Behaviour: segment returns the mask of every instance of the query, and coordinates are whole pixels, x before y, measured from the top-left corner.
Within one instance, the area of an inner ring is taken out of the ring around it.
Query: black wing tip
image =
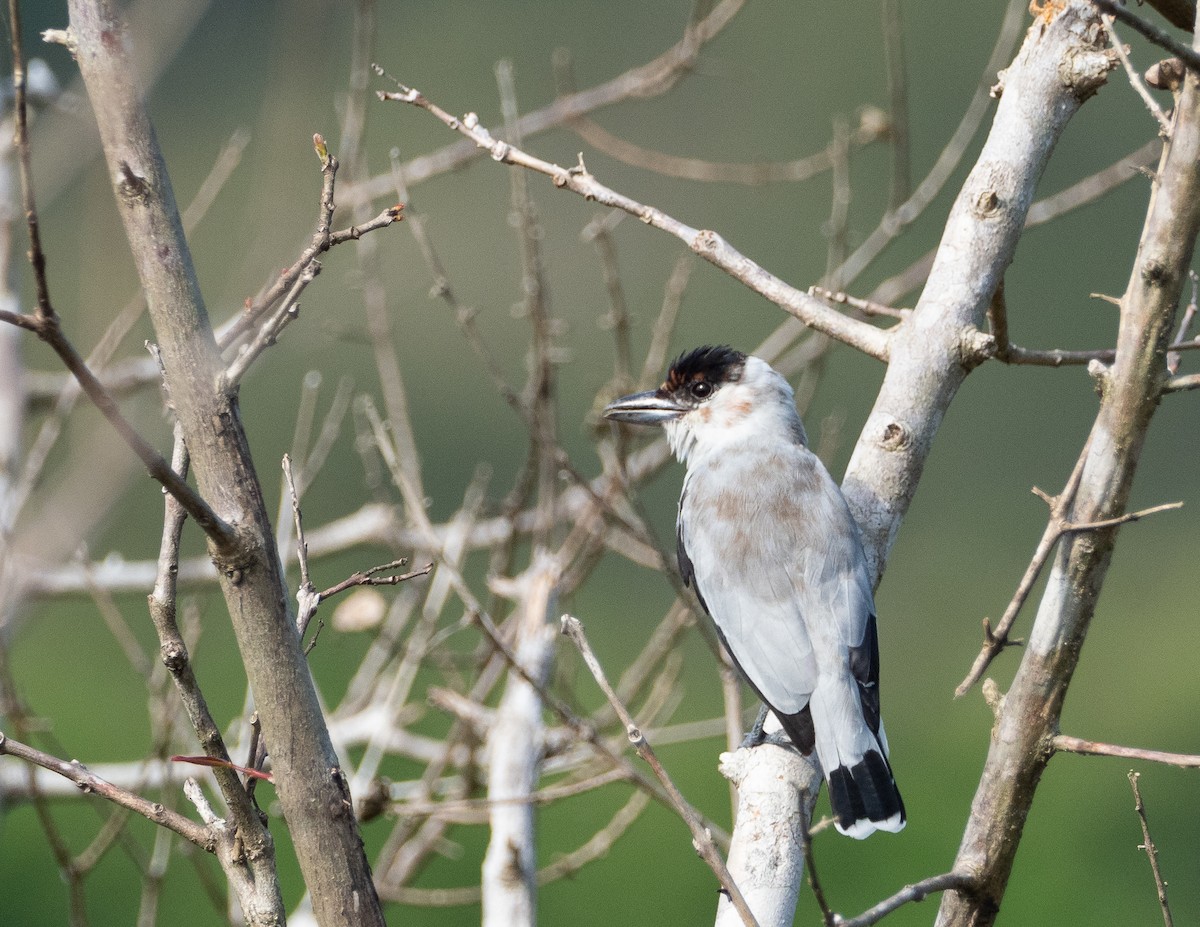
[[[829,793],[837,828],[840,832],[860,839],[877,830],[900,831],[906,822],[905,807],[886,759],[877,750],[871,750],[853,767],[840,766],[834,769],[828,775]]]
[[[772,709],[788,737],[797,749],[805,756],[810,755],[815,747],[815,729],[812,717],[810,705],[806,705],[801,711],[793,714],[785,714]]]

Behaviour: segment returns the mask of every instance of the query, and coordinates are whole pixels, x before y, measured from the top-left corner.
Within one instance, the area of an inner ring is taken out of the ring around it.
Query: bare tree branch
[[[578,648],[585,662],[613,709],[626,727],[629,739],[639,754],[650,766],[671,799],[671,803],[691,832],[695,848],[717,877],[738,919],[748,927],[756,927],[758,922],[713,843],[712,836],[670,778],[633,718],[617,697],[588,642],[578,619],[565,614],[562,619],[562,630]]]
[[[1149,860],[1156,887],[1157,896],[1162,912],[1165,927],[1173,927],[1173,919],[1167,897],[1167,884],[1161,873],[1158,860],[1158,851],[1151,837],[1144,805],[1139,786],[1140,774],[1131,770],[1128,775],[1135,801],[1135,811],[1138,817],[1143,836],[1143,843],[1139,848],[1145,851]]]
[[[693,251],[808,325],[881,360],[888,358],[889,333],[836,312],[806,293],[789,285],[736,250],[714,231],[692,228],[654,207],[642,204],[599,183],[582,163],[567,169],[528,154],[514,145],[495,139],[472,112],[459,120],[415,90],[401,85],[399,92],[379,92],[380,98],[411,104],[429,112],[450,128],[469,138],[478,146],[490,152],[494,161],[523,167],[550,177],[556,187],[568,189],[589,200],[630,213],[649,225],[663,230],[685,242]]]
[[[129,47],[123,21],[107,0],[71,0],[70,25],[78,62],[95,112],[118,205],[158,339],[168,384],[202,495],[220,516],[237,525],[235,541],[213,550],[220,560],[221,584],[272,755],[277,790],[318,919],[324,926],[384,923],[353,813],[348,787],[333,747],[287,604],[277,552],[234,394],[218,389],[223,367],[198,287],[164,163],[128,63]],[[246,912],[253,921],[261,912]]]
[[[1051,739],[1051,746],[1056,751],[1073,753],[1083,755],[1108,756],[1159,763],[1184,768],[1200,768],[1200,756],[1129,747],[1086,740],[1058,733]]]
[[[1052,738],[1111,557],[1116,532],[1111,529],[1068,535],[1060,544],[1018,672],[1000,707],[989,754],[954,868],[978,873],[978,882],[970,893],[951,892],[942,899],[938,927],[985,927],[993,922],[1005,892],[1022,829],[1040,777],[1053,751]],[[1164,359],[1200,223],[1200,78],[1192,74],[1185,83],[1146,216],[1142,236],[1121,307],[1116,359],[1104,378],[1102,398],[1069,519],[1078,525],[1096,525],[1120,517],[1128,500],[1135,471],[1166,373]],[[1046,27],[1048,32],[1073,11],[1070,7]]]
[[[580,116],[625,100],[660,95],[673,87],[692,70],[703,47],[719,35],[744,7],[746,0],[721,0],[700,21],[689,23],[681,40],[657,58],[592,88],[560,98],[548,106],[520,117],[518,129],[522,137],[531,137]],[[469,140],[462,140],[432,154],[412,159],[400,167],[409,185],[416,185],[434,176],[454,170],[481,156],[480,149]],[[346,193],[345,204],[350,205],[390,194],[394,183],[389,174],[377,176]]]
[[[209,830],[166,808],[162,804],[150,801],[108,782],[93,774],[78,761],[66,762],[0,734],[0,755],[9,755],[52,771],[73,782],[83,792],[96,794],[171,830],[210,853],[216,850],[216,839]]]
[[[900,892],[881,902],[857,917],[845,919],[838,916],[833,923],[839,927],[869,927],[905,904],[922,901],[932,894],[955,889],[959,890],[968,889],[972,883],[972,877],[966,873],[950,872],[928,878],[904,887]]]
[[[1200,53],[1179,42],[1163,30],[1133,13],[1114,0],[1090,0],[1096,7],[1116,19],[1129,25],[1153,43],[1167,50],[1173,55],[1185,62],[1190,69],[1200,73]]]

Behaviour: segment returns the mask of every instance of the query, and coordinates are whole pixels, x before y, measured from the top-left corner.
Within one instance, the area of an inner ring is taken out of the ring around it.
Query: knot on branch
[[[171,641],[160,647],[160,654],[163,665],[174,675],[178,675],[188,664],[188,652],[182,641]]]
[[[692,249],[695,253],[703,255],[715,253],[719,247],[720,241],[720,236],[715,232],[711,230],[700,230],[693,239],[691,245]]]
[[[993,189],[988,189],[983,191],[978,195],[973,204],[973,210],[976,216],[982,219],[992,218],[1000,212],[1003,205],[1003,201],[999,194]]]
[[[219,547],[210,541],[210,556],[217,573],[233,585],[240,585],[243,580],[246,568],[255,562],[257,542],[246,532],[233,525],[230,539]]]
[[[1108,72],[1119,65],[1119,56],[1114,49],[1088,48],[1077,48],[1068,53],[1060,63],[1058,74],[1064,86],[1081,102],[1091,98],[1106,82]]]
[[[894,452],[900,451],[909,446],[911,436],[909,430],[900,423],[892,420],[885,425],[880,436],[880,445],[883,450]]]
[[[984,362],[998,356],[1000,352],[1000,345],[994,335],[972,328],[966,331],[961,338],[959,347],[960,357],[960,363],[966,371],[970,371]]]
[[[122,161],[119,167],[119,175],[117,179],[116,186],[118,192],[123,201],[129,205],[142,204],[150,198],[151,186],[146,177],[140,174],[126,161]]]

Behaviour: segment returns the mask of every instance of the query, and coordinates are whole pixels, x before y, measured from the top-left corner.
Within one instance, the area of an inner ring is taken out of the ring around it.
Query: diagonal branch
[[[965,890],[971,885],[972,879],[968,873],[952,871],[940,875],[934,876],[906,886],[894,895],[875,905],[859,916],[845,919],[835,915],[834,924],[838,927],[869,927],[905,904],[921,901],[933,894],[954,889]]]
[[[640,203],[602,184],[588,172],[582,161],[568,169],[536,157],[509,143],[495,138],[472,112],[459,119],[428,99],[418,90],[401,85],[397,92],[379,92],[380,99],[406,103],[425,110],[447,126],[470,139],[479,147],[488,151],[496,162],[522,167],[549,177],[557,188],[570,190],[589,201],[627,212],[649,225],[674,235],[699,255],[809,326],[880,360],[887,360],[890,341],[889,333],[835,311],[811,295],[784,282],[735,249],[715,231],[695,229],[654,207]]]
[[[1120,4],[1117,0],[1091,0],[1094,6],[1116,19],[1130,26],[1153,43],[1165,49],[1181,60],[1195,73],[1200,73],[1200,53],[1179,42],[1163,30],[1133,13]]]
[[[13,59],[14,108],[14,143],[17,148],[23,207],[30,240],[29,258],[34,274],[37,304],[33,314],[25,315],[4,310],[0,312],[0,320],[29,330],[50,346],[118,433],[145,464],[150,473],[176,498],[218,547],[230,548],[234,540],[232,529],[216,515],[200,495],[175,473],[165,459],[146,442],[121,413],[117,404],[92,373],[82,357],[62,332],[59,318],[51,302],[32,179],[26,97],[26,76],[22,44],[20,10],[18,0],[9,0],[11,52]]]
[[[1131,770],[1128,774],[1135,802],[1135,811],[1139,819],[1143,837],[1143,842],[1139,848],[1146,852],[1151,868],[1155,883],[1157,896],[1164,920],[1164,927],[1173,927],[1173,917],[1168,903],[1167,892],[1167,883],[1161,872],[1158,859],[1158,851],[1151,836],[1144,804],[1139,785],[1140,774]]]
[[[114,785],[90,772],[85,766],[77,761],[67,762],[7,737],[0,731],[0,755],[9,755],[49,770],[75,783],[82,791],[98,795],[173,831],[197,846],[210,852],[216,850],[216,841],[208,828],[164,807],[161,803],[149,801],[130,791]]]
[[[1086,637],[1111,560],[1117,534],[1113,527],[1071,533],[1061,540],[1018,671],[999,708],[988,756],[954,868],[979,873],[972,892],[951,892],[942,899],[938,927],[987,927],[994,921],[1007,888],[1023,828],[1041,776],[1051,756],[1063,704]],[[1159,167],[1121,307],[1116,359],[1107,372],[1070,519],[1078,526],[1115,525],[1123,514],[1166,373],[1165,356],[1200,226],[1200,77],[1189,73],[1175,111],[1171,135]],[[1079,9],[1074,3],[1046,28]]]
[[[223,365],[181,225],[169,175],[130,62],[131,48],[125,23],[112,0],[69,0],[70,26],[78,63],[97,122],[116,201],[155,332],[170,394],[202,495],[223,519],[236,522],[236,544],[209,548],[218,558],[222,591],[271,756],[277,792],[318,923],[325,927],[382,925],[384,920],[353,810],[348,784],[335,750],[289,608],[277,550],[241,416],[236,391],[220,389]],[[277,913],[267,909],[245,912],[250,923],[277,922]],[[262,878],[275,881],[275,872],[263,871]]]
[[[190,486],[140,434],[122,413],[117,402],[101,383],[62,331],[58,316],[51,306],[48,312],[31,315],[0,310],[0,320],[30,331],[54,350],[65,366],[76,378],[83,390],[117,433],[142,461],[151,476],[172,495],[220,550],[231,551],[236,543],[236,535],[232,527],[219,517],[200,494]]]
[[[715,846],[711,834],[703,825],[695,811],[678,790],[640,729],[611,686],[583,631],[582,624],[572,616],[564,615],[562,619],[562,631],[575,644],[598,685],[626,728],[629,739],[640,756],[649,765],[670,798],[672,805],[691,832],[696,850],[710,867],[721,883],[723,891],[728,897],[747,927],[756,927],[756,920]]]
[[[1067,752],[1082,755],[1107,756],[1158,763],[1184,768],[1200,768],[1200,756],[1137,748],[1092,741],[1059,733],[1051,739],[1051,745],[1056,751]]]
[[[656,58],[595,87],[560,97],[548,106],[525,114],[516,123],[521,136],[533,136],[566,123],[572,119],[626,100],[653,97],[667,92],[692,70],[703,47],[717,37],[745,6],[746,0],[721,0],[700,20],[689,23],[680,41]],[[401,170],[409,184],[416,185],[438,175],[459,169],[482,154],[470,140],[463,139],[431,154],[415,158],[403,164]],[[391,174],[387,172],[355,187],[348,192],[343,205],[356,205],[362,201],[390,195],[394,184]]]

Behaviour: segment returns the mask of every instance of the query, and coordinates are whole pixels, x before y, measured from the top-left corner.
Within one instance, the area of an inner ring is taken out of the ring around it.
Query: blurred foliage
[[[823,834],[814,847],[826,893],[837,910],[852,915],[909,882],[950,868],[985,754],[991,717],[977,691],[956,702],[951,695],[980,645],[980,617],[1001,614],[1044,526],[1045,508],[1028,489],[1061,487],[1096,410],[1091,382],[1081,368],[1050,370],[989,365],[971,375],[947,417],[879,594],[887,728],[911,820],[905,832],[859,843]],[[149,93],[179,201],[188,202],[230,134],[244,126],[253,134],[241,165],[191,239],[210,314],[224,320],[301,249],[315,217],[320,178],[310,136],[321,131],[336,154],[352,30],[352,3],[215,1],[209,5]],[[752,2],[673,93],[600,111],[595,119],[617,135],[674,154],[729,161],[791,159],[825,147],[834,117],[887,102],[878,4],[796,4]],[[1196,616],[1196,397],[1169,396],[1155,421],[1135,490],[1135,505],[1185,499],[1186,509],[1125,528],[1064,718],[1064,730],[1082,737],[1199,753]],[[581,89],[650,59],[679,39],[688,3],[424,2],[380,5],[375,60],[446,108],[499,121],[493,63],[513,60],[523,109],[542,107],[555,96],[551,53],[568,47]],[[1160,917],[1122,762],[1061,755],[1049,765],[1027,828],[1000,923],[1154,923]],[[481,461],[493,467],[495,493],[506,489],[526,447],[523,428],[481,374],[447,310],[428,297],[431,278],[404,226],[380,233],[383,273],[435,519],[451,513]],[[1031,347],[1095,348],[1112,344],[1116,310],[1088,294],[1123,291],[1149,187],[1138,177],[1102,201],[1025,236],[1005,281],[1013,340]],[[130,671],[87,600],[33,606],[15,634],[14,665],[22,693],[68,753],[87,763],[122,758],[147,739],[143,680]],[[516,383],[523,381],[527,326],[509,310],[522,296],[517,244],[509,220],[508,169],[486,160],[414,188],[408,209],[424,215],[452,281]],[[288,446],[301,382],[308,369],[323,371],[325,404],[340,376],[377,395],[352,253],[331,253],[295,324],[243,386],[242,405],[269,501],[279,494],[278,461]],[[585,149],[586,165],[604,182],[696,226],[717,229],[743,252],[800,287],[823,273],[831,192],[827,176],[796,186],[697,185],[644,173]],[[542,921],[577,924],[706,922],[717,890],[676,818],[653,806],[606,858],[541,893]],[[77,170],[51,173],[34,141],[52,294],[74,340],[86,350],[136,289],[99,151],[82,140]],[[65,551],[85,542],[93,555],[154,556],[158,545],[161,497],[90,411],[77,417],[29,518],[60,518]],[[596,209],[531,177],[542,220],[551,299],[573,359],[558,371],[563,442],[582,471],[596,473],[587,413],[611,373],[611,339],[596,323],[608,308],[594,248],[578,236]],[[913,162],[918,179],[937,156],[969,99],[992,44],[1001,8],[941,1],[904,5]],[[564,607],[584,619],[598,653],[615,675],[633,655],[671,595],[661,577],[613,562]],[[1143,766],[1142,788],[1179,924],[1200,919],[1197,772]],[[1157,130],[1119,71],[1067,130],[1040,191],[1054,192],[1134,149]],[[0,836],[0,878],[12,924],[64,924],[67,901],[31,808],[5,809]],[[780,312],[701,262],[694,274],[672,348],[722,341],[750,349],[780,322]],[[638,350],[642,351],[681,243],[627,220],[615,234]],[[810,429],[831,416],[845,421],[830,467],[840,473],[884,371],[876,362],[835,349],[809,415]],[[219,595],[203,594],[198,670],[218,718],[229,721],[242,707],[241,675]],[[374,173],[453,140],[424,113],[370,101],[367,157]],[[616,788],[547,808],[540,817],[543,861],[581,845],[627,795]],[[356,509],[370,492],[348,432],[305,500],[309,526]],[[728,820],[728,789],[715,770],[718,741],[661,750],[684,793],[718,820]],[[137,908],[135,865],[118,851],[87,884],[90,924],[130,924]],[[853,156],[851,235],[862,240],[887,202],[888,157],[881,146]],[[935,245],[962,171],[917,226],[854,288],[860,294]],[[711,717],[721,709],[710,653],[690,634],[680,719]],[[214,923],[193,870],[177,861],[164,889],[162,923]],[[480,830],[453,832],[461,851],[432,865],[419,885],[473,884],[483,850]],[[312,659],[321,686],[339,694],[364,645],[327,631]],[[28,53],[43,54],[68,86],[76,73],[62,48],[37,49],[36,33],[65,23],[65,4],[40,0],[24,12]],[[680,471],[671,467],[642,497],[661,537],[669,540]],[[110,810],[81,802],[54,810],[78,851]],[[477,919],[477,909],[390,910],[392,923],[459,924]],[[570,164],[583,143],[563,129],[526,141],[528,150]],[[80,538],[66,515],[116,479],[101,520]],[[146,434],[167,448],[168,429],[153,398],[126,403]],[[376,560],[340,557],[316,565],[318,587]],[[119,600],[145,647],[155,652],[140,596]],[[287,899],[300,897],[295,868],[278,825]],[[897,912],[890,924],[928,923],[937,901]],[[81,105],[43,118],[65,127],[90,119]],[[991,670],[1003,689],[1019,655],[1008,651]],[[583,701],[594,705],[591,682],[565,658]],[[148,851],[153,829],[135,822],[128,838]],[[52,359],[29,343],[30,367],[54,370]],[[102,475],[77,464],[83,450],[105,461]],[[1140,67],[1159,57],[1128,34]],[[150,333],[144,322],[127,340],[130,357]],[[366,826],[367,844],[377,846],[386,825]],[[819,920],[806,893],[798,921]]]

